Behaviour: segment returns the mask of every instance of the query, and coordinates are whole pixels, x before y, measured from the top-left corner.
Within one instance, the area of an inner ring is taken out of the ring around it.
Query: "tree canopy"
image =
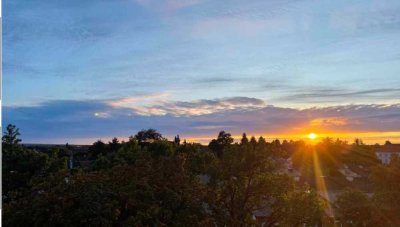
[[[10,126],[3,138],[3,225],[8,226],[208,226],[303,226],[328,225],[333,222],[326,214],[327,204],[314,186],[301,181],[297,182],[291,177],[285,164],[291,156],[295,168],[303,172],[302,179],[307,180],[308,175],[302,168],[312,171],[316,153],[323,168],[335,168],[345,161],[350,163],[358,156],[366,157],[365,160],[372,158],[370,148],[363,144],[355,144],[350,147],[341,141],[328,139],[314,146],[300,141],[283,141],[275,140],[268,142],[263,137],[247,139],[247,135],[243,134],[240,143],[235,143],[231,134],[222,130],[206,147],[200,144],[183,142],[181,145],[179,136],[170,142],[154,129],[140,131],[126,141],[119,141],[116,137],[105,143],[99,139],[85,151],[76,151],[73,145],[41,151],[20,145],[18,128]],[[389,166],[382,166],[373,161],[368,163],[373,167],[370,177],[375,186],[373,196],[353,189],[343,191],[333,205],[337,211],[337,217],[343,224],[351,226],[398,226],[400,222],[398,216],[400,212],[399,160],[394,159]],[[74,167],[67,168],[67,160],[75,162]],[[343,148],[350,149],[343,155]]]

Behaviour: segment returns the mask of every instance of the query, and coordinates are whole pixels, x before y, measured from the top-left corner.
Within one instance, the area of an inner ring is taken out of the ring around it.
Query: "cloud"
[[[194,116],[210,114],[230,110],[246,110],[259,109],[265,107],[266,105],[263,100],[252,98],[242,97],[224,98],[209,100],[202,100],[191,102],[172,102],[164,101],[160,99],[156,99],[156,105],[150,105],[149,106],[147,102],[146,105],[141,105],[137,102],[144,99],[141,97],[129,97],[109,102],[111,106],[118,107],[124,107],[132,109],[135,114],[146,116],[160,116],[164,115],[183,116]],[[155,98],[153,97],[145,97],[145,99],[150,98]],[[157,98],[160,96],[154,96]]]
[[[163,102],[170,96],[170,94],[166,92],[162,93],[157,93],[141,95],[134,96],[121,98],[119,99],[115,99],[105,102],[108,104],[114,107],[123,107],[135,109],[138,105],[143,105],[143,103],[149,104],[153,104]]]
[[[167,9],[172,10],[180,9],[183,8],[198,4],[204,1],[205,0],[184,0],[186,1],[178,0],[167,0],[166,3]]]
[[[203,85],[206,84],[209,86],[209,85],[222,83],[223,84],[235,82],[239,81],[228,77],[210,77],[206,78],[198,79],[192,82]]]
[[[310,125],[315,127],[316,126],[338,126],[347,125],[348,123],[348,119],[343,117],[330,117],[326,118],[319,118],[313,119],[310,123]]]
[[[333,27],[349,32],[353,32],[356,30],[367,30],[379,28],[397,28],[400,24],[400,18],[398,14],[399,8],[399,4],[390,4],[384,3],[379,6],[375,3],[376,4],[364,4],[354,5],[351,7],[347,7],[343,9],[335,11],[331,16],[331,23]]]
[[[61,143],[92,143],[95,139],[102,138],[109,139],[115,136],[125,138],[144,128],[156,128],[165,135],[171,137],[179,133],[183,138],[208,137],[215,135],[219,130],[226,130],[235,135],[239,135],[243,132],[256,135],[301,134],[312,130],[324,132],[400,132],[400,104],[386,105],[349,105],[302,109],[288,108],[266,105],[262,100],[245,97],[234,97],[209,100],[201,100],[190,102],[174,102],[152,107],[143,107],[144,114],[130,107],[110,105],[108,100],[90,100],[82,101],[64,100],[44,102],[36,106],[11,107],[5,105],[4,110],[3,126],[9,123],[15,124],[20,128],[24,142]]]
[[[188,7],[199,4],[205,0],[135,0],[138,4],[149,9],[153,9],[160,10],[165,12],[170,13],[176,10],[182,9]]]
[[[288,20],[284,19],[255,19],[227,17],[223,17],[221,18],[213,18],[204,20],[194,25],[193,29],[193,33],[195,36],[204,35],[208,35],[212,33],[220,34],[219,30],[224,29],[225,33],[232,34],[240,35],[245,36],[243,35],[249,36],[259,34],[258,32],[269,30],[273,30],[274,32],[291,31],[294,25]],[[228,37],[227,35],[224,36]]]
[[[291,94],[277,98],[277,100],[281,101],[294,100],[305,102],[322,102],[344,100],[347,98],[351,98],[353,102],[357,100],[355,99],[372,98],[378,99],[380,98],[395,99],[396,97],[400,97],[400,88],[381,88],[358,90],[353,90],[342,88],[332,88],[316,89],[310,88],[308,89],[294,89],[290,90]]]

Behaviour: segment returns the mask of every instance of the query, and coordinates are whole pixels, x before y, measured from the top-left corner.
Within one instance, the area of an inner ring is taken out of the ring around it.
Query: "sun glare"
[[[317,137],[318,136],[314,133],[310,133],[309,135],[308,133],[308,138],[312,140],[316,139]]]

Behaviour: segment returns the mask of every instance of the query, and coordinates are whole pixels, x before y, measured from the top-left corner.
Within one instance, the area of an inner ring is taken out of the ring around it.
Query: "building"
[[[400,159],[400,144],[386,144],[382,146],[381,146],[375,150],[377,151],[375,152],[377,157],[382,163],[382,164],[386,165],[390,164],[391,161],[393,157],[395,157],[396,154]]]
[[[292,178],[296,181],[300,181],[301,174],[300,173],[300,172],[293,167],[293,162],[291,157],[286,159],[282,158],[273,158],[272,160],[276,163],[278,164],[278,168],[277,173],[280,174],[286,174],[289,176],[294,177]]]

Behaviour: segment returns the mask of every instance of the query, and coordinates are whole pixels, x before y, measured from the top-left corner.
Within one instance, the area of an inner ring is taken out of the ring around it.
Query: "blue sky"
[[[223,129],[237,133],[243,130],[252,133],[290,133],[294,129],[285,125],[275,125],[271,116],[280,116],[288,109],[304,116],[293,124],[303,124],[303,131],[309,130],[312,119],[358,117],[359,126],[347,122],[345,127],[339,124],[334,128],[320,126],[317,130],[323,131],[398,132],[400,119],[395,110],[400,102],[400,2],[395,0],[343,0],[327,1],[307,0],[259,0],[249,1],[175,0],[57,1],[45,0],[37,1],[5,0],[3,4],[3,86],[4,124],[11,122],[20,127],[25,142],[79,142],[115,136],[126,137],[142,128],[156,127],[169,136],[180,133],[187,137],[205,137]],[[361,105],[371,113],[391,116],[382,120],[366,114],[353,115]],[[354,111],[346,115],[326,113],[344,106]],[[291,122],[298,118],[292,116],[284,119]],[[245,118],[256,113],[258,118]],[[230,119],[220,124],[215,120]],[[306,110],[315,110],[311,116]],[[275,115],[268,108],[273,108]]]

